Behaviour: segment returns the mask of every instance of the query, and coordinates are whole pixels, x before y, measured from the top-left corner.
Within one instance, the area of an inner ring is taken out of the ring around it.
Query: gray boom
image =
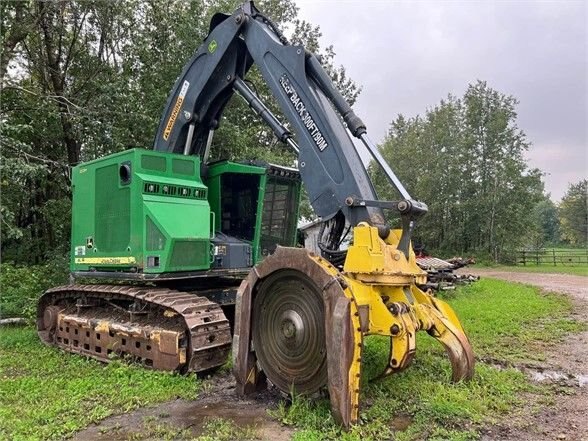
[[[280,141],[290,146],[298,155],[299,169],[313,209],[324,220],[329,220],[341,212],[352,226],[364,221],[381,228],[382,235],[388,234],[382,208],[394,209],[401,213],[404,234],[399,248],[407,253],[414,219],[427,211],[426,205],[413,200],[367,136],[366,128],[334,85],[314,54],[308,52],[301,46],[291,46],[272,22],[258,11],[251,0],[243,4],[231,15],[217,14],[212,18],[210,33],[186,66],[172,89],[160,122],[154,145],[154,150],[198,155],[207,158],[213,131],[217,128],[224,108],[235,91],[245,99],[253,110],[268,124]],[[404,200],[397,202],[379,201],[371,181],[347,130],[362,141]],[[256,64],[296,135],[297,144],[291,134],[247,85],[244,79],[252,63]]]

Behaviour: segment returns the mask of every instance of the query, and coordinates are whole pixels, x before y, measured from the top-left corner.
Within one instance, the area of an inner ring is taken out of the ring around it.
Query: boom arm
[[[233,346],[234,368],[238,393],[243,394],[264,387],[265,377],[283,391],[314,392],[327,384],[335,420],[348,427],[358,421],[363,337],[370,334],[390,337],[389,361],[383,375],[401,371],[409,365],[415,355],[415,331],[425,330],[444,345],[451,361],[454,381],[471,378],[474,371],[474,359],[471,347],[453,310],[445,303],[420,290],[416,285],[426,283],[426,274],[419,269],[410,250],[410,239],[415,219],[427,211],[426,205],[413,200],[367,137],[366,128],[334,86],[315,56],[299,46],[290,46],[274,24],[260,13],[249,0],[230,16],[218,14],[213,17],[210,33],[176,82],[157,133],[154,149],[179,153],[200,155],[206,164],[212,136],[227,102],[236,90],[271,128],[277,137],[297,153],[300,172],[315,212],[325,221],[332,220],[327,245],[320,247],[330,264],[305,250],[287,247],[279,248],[255,267],[241,284],[237,295]],[[379,200],[348,131],[362,141],[404,200],[394,202]],[[253,62],[257,66],[296,135],[296,143],[292,135],[247,85],[244,79]],[[393,209],[401,214],[402,232],[400,238],[385,225],[383,209]],[[354,227],[353,244],[345,251],[338,250],[345,219]],[[319,242],[326,226],[323,221]]]
[[[154,150],[199,155],[207,159],[213,131],[217,128],[223,109],[236,90],[272,129],[278,138],[297,152],[300,172],[314,210],[324,220],[329,220],[341,212],[352,226],[364,221],[379,228],[384,238],[388,233],[382,208],[394,209],[400,212],[403,222],[403,238],[399,247],[408,256],[408,245],[415,218],[427,211],[426,205],[413,200],[368,138],[365,126],[334,86],[314,54],[305,51],[303,47],[289,45],[275,25],[255,8],[253,1],[245,3],[231,15],[217,14],[212,19],[210,33],[183,71],[172,90],[155,139]],[[367,172],[346,129],[362,141],[404,199],[399,202],[379,201]],[[296,134],[297,145],[290,133],[245,83],[244,78],[253,63],[257,65],[262,75]]]

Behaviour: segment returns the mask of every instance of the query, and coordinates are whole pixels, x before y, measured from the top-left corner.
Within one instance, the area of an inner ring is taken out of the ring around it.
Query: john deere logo
[[[213,40],[209,43],[208,48],[208,49],[211,54],[214,53],[217,48],[217,44],[216,40]]]

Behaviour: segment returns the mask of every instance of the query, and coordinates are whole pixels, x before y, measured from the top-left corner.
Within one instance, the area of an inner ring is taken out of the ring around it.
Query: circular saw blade
[[[270,382],[284,392],[311,395],[327,384],[327,372],[324,306],[321,291],[311,279],[299,271],[286,269],[275,272],[266,278],[260,286],[254,300],[253,311],[253,343],[259,364]]]

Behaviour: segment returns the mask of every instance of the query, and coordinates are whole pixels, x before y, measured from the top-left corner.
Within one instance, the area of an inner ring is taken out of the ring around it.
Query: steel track
[[[46,344],[59,347],[69,352],[85,355],[108,363],[118,356],[127,357],[153,369],[186,372],[201,372],[218,367],[226,362],[231,346],[230,326],[220,306],[204,297],[189,293],[163,288],[120,285],[81,285],[77,284],[57,287],[47,290],[39,301],[37,315],[37,327],[40,338]]]

